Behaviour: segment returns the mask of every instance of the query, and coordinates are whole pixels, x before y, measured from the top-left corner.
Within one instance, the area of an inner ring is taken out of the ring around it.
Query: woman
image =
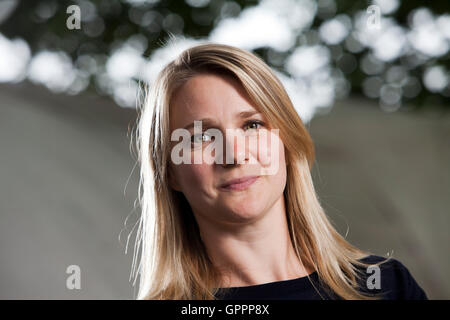
[[[185,50],[162,70],[148,93],[139,117],[137,143],[141,169],[140,202],[142,209],[135,248],[134,275],[140,275],[139,299],[376,299],[427,298],[401,262],[374,256],[351,245],[331,225],[317,198],[310,173],[314,160],[314,145],[280,81],[263,61],[252,53],[230,46],[215,44],[203,44]],[[368,268],[382,268],[369,279]]]

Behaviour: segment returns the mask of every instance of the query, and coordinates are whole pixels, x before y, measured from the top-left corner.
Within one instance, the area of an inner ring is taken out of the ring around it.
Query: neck
[[[231,226],[225,226],[203,220],[198,220],[202,238],[209,255],[215,266],[222,273],[222,287],[228,287],[245,286],[292,279],[305,276],[313,272],[304,266],[298,258],[290,239],[283,195],[268,211],[260,215],[257,220]]]

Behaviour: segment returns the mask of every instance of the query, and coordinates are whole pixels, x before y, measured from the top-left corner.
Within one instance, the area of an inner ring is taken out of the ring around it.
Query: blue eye
[[[258,129],[261,127],[257,127],[260,126],[264,126],[264,123],[260,121],[253,120],[249,120],[251,121],[247,121],[244,125],[244,128],[248,126],[257,125],[258,126],[254,127],[248,128],[251,129]]]
[[[191,136],[191,143],[194,144],[199,144],[203,142],[209,142],[208,138],[212,140],[210,141],[214,140],[213,137],[203,132],[203,133]]]

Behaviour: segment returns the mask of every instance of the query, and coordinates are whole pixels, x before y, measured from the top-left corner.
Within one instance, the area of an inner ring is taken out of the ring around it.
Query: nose
[[[227,129],[224,136],[224,140],[222,154],[223,155],[222,164],[224,167],[237,165],[242,164],[248,161],[248,145],[247,138],[244,133],[242,129]]]

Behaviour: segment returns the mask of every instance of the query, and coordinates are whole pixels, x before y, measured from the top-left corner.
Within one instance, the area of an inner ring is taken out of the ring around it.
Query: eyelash
[[[264,123],[262,121],[256,120],[251,120],[247,121],[244,125],[245,126],[249,124],[257,124],[261,126],[264,126]]]
[[[261,126],[265,126],[265,123],[261,121],[257,120],[249,120],[244,123],[243,127],[245,127],[251,124],[256,124]],[[191,139],[191,144],[195,144],[192,140],[195,136],[193,135],[192,134]],[[203,134],[206,130],[205,128],[205,130],[200,134]],[[257,128],[252,128],[255,129],[259,129],[259,127]]]

